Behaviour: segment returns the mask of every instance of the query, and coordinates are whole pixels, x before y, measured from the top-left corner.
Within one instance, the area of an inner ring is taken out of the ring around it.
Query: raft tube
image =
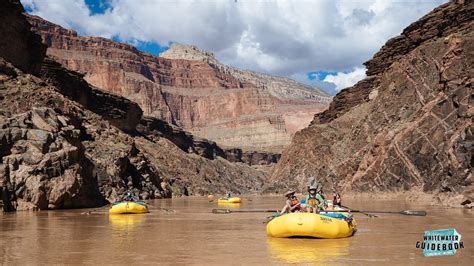
[[[241,203],[241,198],[235,197],[230,197],[232,198],[224,199],[222,198],[218,199],[218,203],[221,204],[237,203]]]
[[[143,202],[133,202],[124,201],[120,202],[115,202],[109,210],[109,214],[132,214],[149,213],[147,205]]]
[[[266,230],[268,236],[283,238],[286,237],[309,237],[329,239],[351,237],[356,231],[356,222],[353,218],[350,223],[343,219],[338,219],[312,213],[289,213],[275,218],[268,223]]]

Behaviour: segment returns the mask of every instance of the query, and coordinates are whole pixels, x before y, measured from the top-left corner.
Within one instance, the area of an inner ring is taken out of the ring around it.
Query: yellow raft
[[[109,214],[132,214],[149,213],[147,205],[143,202],[132,202],[125,201],[121,202],[115,202],[109,210]]]
[[[342,219],[332,218],[317,214],[311,213],[290,213],[275,218],[268,223],[266,230],[268,236],[277,237],[307,237],[324,238],[328,239],[350,237],[356,232],[356,223],[354,218],[350,223]]]
[[[218,204],[222,204],[237,203],[241,203],[241,198],[236,197],[232,197],[227,199],[222,198],[218,199]]]

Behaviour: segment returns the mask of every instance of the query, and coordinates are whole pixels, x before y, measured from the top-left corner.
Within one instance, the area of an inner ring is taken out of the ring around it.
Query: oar
[[[95,213],[104,213],[108,212],[108,210],[112,204],[113,203],[109,203],[101,207],[92,209],[93,210],[87,211],[80,213],[80,215],[89,215]]]
[[[220,214],[239,213],[251,213],[268,212],[278,212],[278,210],[266,209],[237,209],[233,210],[229,209],[212,209],[212,213],[216,214]]]
[[[398,214],[414,216],[426,216],[428,212],[424,211],[414,210],[392,211],[380,211],[360,210],[324,210],[324,212],[345,212],[364,213],[381,213]]]
[[[343,212],[364,213],[381,213],[398,214],[414,216],[426,216],[428,212],[424,211],[413,210],[393,211],[378,211],[356,210],[323,210],[323,212]],[[219,214],[239,213],[248,213],[269,212],[279,212],[278,210],[270,209],[238,209],[234,210],[226,209],[214,209],[213,208],[212,213]]]
[[[150,208],[150,210],[156,210],[163,211],[167,213],[176,213],[176,210],[166,208],[158,207],[152,207],[154,208]]]
[[[378,216],[376,215],[363,212],[359,212],[369,217],[370,218],[377,218]],[[349,210],[352,210],[352,208],[345,206],[342,205],[340,206]]]

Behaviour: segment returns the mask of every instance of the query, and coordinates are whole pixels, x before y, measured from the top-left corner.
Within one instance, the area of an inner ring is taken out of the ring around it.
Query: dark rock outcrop
[[[415,190],[446,195],[458,195],[472,187],[472,170],[474,163],[473,92],[474,38],[473,1],[453,1],[441,6],[407,28],[402,35],[391,40],[380,50],[368,64],[370,76],[353,87],[341,91],[335,98],[327,112],[317,115],[311,126],[296,134],[291,145],[283,154],[271,178],[273,185],[270,190],[294,186],[303,187],[308,177],[314,175],[326,184],[327,191],[331,188],[358,191],[398,191]]]
[[[188,132],[185,131],[162,120],[151,117],[144,117],[141,121],[137,129],[141,134],[150,138],[162,137],[167,139],[173,143],[183,151],[190,153],[194,153],[208,159],[214,159],[218,156],[224,158],[226,157],[224,152],[216,143],[205,139],[197,138]]]
[[[225,149],[225,158],[232,162],[242,162],[251,165],[267,165],[277,163],[281,156],[280,154],[276,154],[268,152],[249,151],[245,151],[240,149]]]
[[[21,15],[24,10],[19,0],[2,0],[0,3],[0,37],[0,57],[4,58],[18,68],[26,72],[34,73],[38,73],[43,58],[46,52],[46,47],[41,44],[41,37],[30,31],[30,23]]]
[[[90,86],[82,77],[79,73],[67,70],[58,63],[50,59],[46,58],[41,65],[41,77],[45,80],[51,83],[64,95],[88,109],[100,115],[105,119],[109,121],[115,126],[126,131],[133,131],[140,121],[143,112],[137,104],[127,99],[104,92]]]
[[[85,156],[84,149],[80,140],[82,132],[71,124],[67,116],[58,115],[53,109],[41,107],[10,117],[0,116],[0,142],[2,163],[0,164],[1,184],[12,184],[17,198],[18,209],[51,209],[102,206],[105,202],[97,187],[97,183],[92,175],[93,165]]]
[[[375,54],[373,58],[364,64],[367,68],[367,76],[376,75],[386,70],[391,64],[421,45],[434,39],[448,36],[454,33],[467,32],[472,31],[472,24],[474,7],[471,0],[452,0],[451,3],[445,4],[437,8],[417,21],[406,27],[399,36],[391,39]]]
[[[219,157],[229,160],[231,162],[235,162],[244,163],[250,165],[269,165],[277,162],[281,154],[269,152],[245,151],[237,148],[231,149],[223,149],[216,144],[215,142],[197,137],[185,131],[162,120],[151,117],[144,117],[137,127],[139,133],[151,139],[156,139],[162,137],[170,141],[185,152],[197,154],[205,158],[213,160]]]

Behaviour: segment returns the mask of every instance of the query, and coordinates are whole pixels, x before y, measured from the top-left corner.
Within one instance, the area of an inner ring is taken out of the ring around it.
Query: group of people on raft
[[[296,193],[293,189],[285,193],[286,201],[285,206],[282,208],[281,213],[299,212],[303,212],[318,213],[322,210],[333,210],[335,206],[342,207],[341,202],[341,198],[340,194],[334,191],[333,196],[333,200],[326,200],[323,191],[322,186],[313,176],[308,183],[307,189],[309,194],[305,198],[305,200],[300,202],[300,200],[295,195]]]

